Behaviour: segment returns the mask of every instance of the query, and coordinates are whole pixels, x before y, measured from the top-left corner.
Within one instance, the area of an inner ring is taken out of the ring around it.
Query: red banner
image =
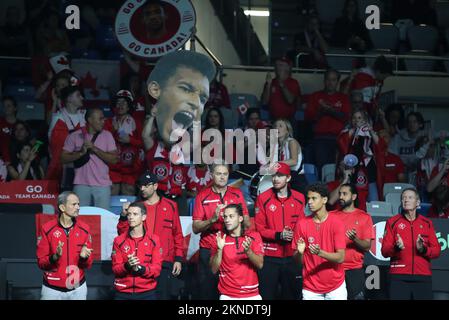
[[[14,181],[0,184],[0,203],[11,203],[30,204],[34,203],[41,204],[48,204],[53,205],[56,212],[57,204],[57,197],[59,193],[59,190],[57,181],[43,180],[24,180],[22,181]]]
[[[93,260],[101,260],[101,216],[97,215],[83,215],[77,217],[77,220],[81,221],[89,225],[90,229],[90,233],[92,237],[93,249],[94,249],[93,254]],[[51,220],[56,219],[57,215],[40,214],[36,214],[36,235],[39,235],[43,224],[44,224]]]

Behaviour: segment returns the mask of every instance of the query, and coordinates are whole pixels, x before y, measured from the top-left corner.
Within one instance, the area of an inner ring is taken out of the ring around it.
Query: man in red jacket
[[[145,230],[148,235],[156,235],[160,238],[163,262],[157,286],[158,299],[165,300],[176,298],[171,296],[172,288],[176,279],[180,274],[182,269],[182,262],[184,258],[182,229],[176,203],[164,197],[160,197],[157,192],[158,184],[157,176],[147,171],[140,177],[138,182],[146,210]],[[127,220],[128,213],[125,205],[117,226],[118,234],[122,234],[127,232],[129,228]]]
[[[324,82],[325,89],[314,93],[309,97],[309,101],[305,111],[305,119],[314,123],[314,162],[317,167],[319,175],[321,175],[321,169],[324,164],[331,163],[335,163],[335,156],[337,149],[336,139],[344,127],[350,116],[350,102],[348,96],[337,91],[340,78],[340,74],[336,70],[330,69],[325,73]]]
[[[156,291],[157,281],[161,271],[163,250],[161,246],[159,236],[149,233],[144,226],[147,215],[145,204],[136,202],[129,205],[127,212],[127,217],[129,228],[128,232],[123,233],[114,239],[112,255],[112,269],[115,276],[114,286],[116,291],[115,300],[157,300],[158,298]]]
[[[87,294],[87,288],[84,275],[86,269],[90,268],[93,261],[92,254],[92,239],[89,226],[80,221],[75,220],[79,213],[79,197],[73,192],[67,191],[62,193],[58,197],[58,204],[59,214],[57,218],[46,223],[42,227],[37,240],[37,255],[38,265],[44,272],[44,277],[41,295],[41,300],[86,300]]]
[[[272,179],[273,183],[273,187],[259,195],[256,201],[256,208],[255,223],[257,231],[261,234],[265,249],[265,260],[263,269],[260,272],[260,292],[264,300],[276,298],[277,289],[279,284],[281,285],[282,298],[292,300],[300,298],[301,283],[299,282],[300,273],[293,259],[293,250],[291,244],[293,236],[293,231],[297,222],[305,217],[304,212],[304,195],[290,188],[287,184],[291,181],[290,168],[286,163],[277,163],[275,169],[275,173]]]
[[[212,186],[202,190],[195,199],[193,218],[192,229],[195,234],[201,233],[199,256],[199,267],[198,274],[200,287],[199,298],[205,300],[218,299],[218,294],[217,289],[218,281],[217,276],[212,273],[209,265],[211,254],[211,248],[216,245],[216,240],[215,236],[218,231],[224,231],[223,216],[223,210],[227,205],[234,204],[241,204],[244,216],[243,221],[245,228],[249,230],[249,216],[245,201],[242,193],[239,189],[227,185],[229,177],[229,167],[225,163],[213,164],[211,170],[213,178],[213,182]]]
[[[386,224],[382,244],[381,252],[384,257],[390,257],[390,273],[391,277],[390,286],[390,299],[395,300],[429,300],[433,298],[432,289],[432,280],[431,259],[435,259],[439,257],[441,248],[436,237],[432,221],[416,213],[416,211],[420,204],[419,193],[414,189],[410,188],[404,190],[401,195],[403,212],[389,219]]]

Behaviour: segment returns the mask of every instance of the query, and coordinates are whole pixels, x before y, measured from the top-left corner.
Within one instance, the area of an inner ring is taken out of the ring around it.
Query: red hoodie
[[[440,256],[441,248],[436,237],[435,230],[432,221],[418,214],[415,220],[410,222],[403,214],[399,214],[387,220],[383,239],[381,252],[384,257],[390,257],[390,274],[413,275],[422,275],[429,276],[432,274],[431,265],[431,259],[435,259]],[[424,240],[424,247],[426,248],[424,253],[419,253],[416,247],[416,243],[419,233]],[[402,238],[404,245],[404,250],[396,248],[397,234]]]

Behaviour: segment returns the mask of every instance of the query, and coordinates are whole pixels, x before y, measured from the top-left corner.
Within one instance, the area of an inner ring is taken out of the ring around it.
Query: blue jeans
[[[83,185],[75,185],[73,190],[78,196],[80,200],[80,206],[93,206],[105,209],[110,211],[111,186],[104,187]]]

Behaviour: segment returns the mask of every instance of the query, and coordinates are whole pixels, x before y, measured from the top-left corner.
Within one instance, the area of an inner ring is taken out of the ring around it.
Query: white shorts
[[[219,301],[220,300],[262,300],[262,297],[259,295],[251,297],[241,298],[235,298],[225,295],[220,295]]]
[[[312,292],[305,289],[302,290],[303,300],[347,300],[347,295],[346,284],[344,281],[341,286],[334,290],[328,293],[322,294]]]

